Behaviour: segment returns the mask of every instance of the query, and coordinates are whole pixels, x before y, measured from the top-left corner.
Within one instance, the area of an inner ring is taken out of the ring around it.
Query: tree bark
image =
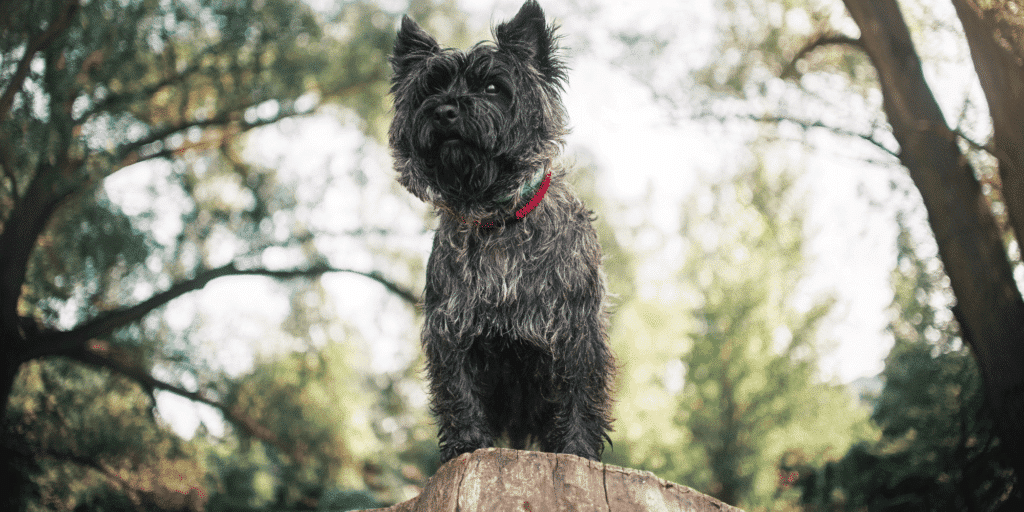
[[[1020,55],[1015,55],[1011,49],[1016,48],[1021,51],[1019,44],[1024,41],[1011,41],[1010,35],[1001,31],[998,22],[982,11],[974,0],[952,0],[963,28],[970,48],[973,63],[986,98],[994,131],[994,151],[999,161],[999,171],[1002,193],[1017,242],[1024,242],[1024,64]]]
[[[552,512],[573,510],[623,512],[662,511],[697,512],[709,511],[743,512],[738,509],[687,487],[663,480],[648,472],[602,464],[573,455],[523,451],[499,448],[486,448],[462,455],[446,463],[428,482],[419,496],[387,508],[376,509],[367,512],[428,512],[481,511]]]
[[[906,24],[895,0],[843,0],[861,31],[861,41],[877,72],[883,96],[883,107],[901,149],[899,155],[921,195],[938,245],[940,257],[957,301],[954,311],[964,340],[972,348],[985,382],[987,403],[994,413],[998,431],[1018,474],[1024,474],[1024,420],[1024,303],[1014,280],[1006,251],[989,205],[972,168],[957,146],[957,138],[947,125],[936,101],[926,82]]]

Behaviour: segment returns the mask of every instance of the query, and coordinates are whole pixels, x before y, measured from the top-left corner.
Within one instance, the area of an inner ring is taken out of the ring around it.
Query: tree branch
[[[112,174],[121,169],[139,162],[157,158],[167,158],[202,145],[201,143],[179,148],[165,148],[161,150],[146,154],[141,153],[142,148],[150,144],[163,141],[173,135],[194,127],[203,127],[207,128],[220,126],[226,128],[226,133],[223,134],[219,143],[223,144],[226,140],[252,129],[272,124],[288,118],[306,115],[314,110],[300,112],[288,109],[271,118],[258,120],[250,123],[243,120],[245,110],[256,106],[259,104],[250,104],[224,112],[219,115],[209,119],[190,121],[152,131],[149,135],[127,144],[119,148],[116,158],[116,162],[108,175]]]
[[[967,135],[960,129],[955,129],[950,132],[963,141],[974,150],[984,152],[998,160],[1005,158],[1006,154],[997,147],[992,144],[983,144],[974,140]]]
[[[876,139],[870,134],[866,134],[838,127],[827,125],[819,121],[810,121],[798,119],[786,116],[758,116],[752,115],[741,116],[745,119],[762,123],[777,124],[785,122],[796,124],[805,130],[809,130],[813,128],[821,128],[842,136],[857,137],[877,147],[886,153],[896,158],[900,158],[898,152],[892,150]]]
[[[4,173],[9,181],[11,189],[11,198],[13,199],[13,203],[16,204],[20,201],[18,186],[18,181],[14,171],[9,152],[6,146],[6,140],[0,140],[0,164],[4,169]]]
[[[119,148],[116,158],[115,170],[128,166],[148,158],[140,157],[139,150],[144,146],[161,141],[175,134],[194,127],[207,127],[219,125],[227,125],[233,122],[237,122],[243,116],[238,110],[231,110],[209,119],[190,121],[153,130],[146,136],[124,145]],[[172,152],[176,150],[168,150]]]
[[[999,172],[1003,187],[1008,216],[1018,242],[1024,243],[1024,129],[1024,72],[1024,66],[1012,50],[1021,42],[1009,41],[1005,33],[1000,38],[1000,31],[990,12],[986,13],[974,0],[952,0],[953,5],[961,22],[971,53],[972,60],[986,99],[994,130],[993,145],[998,150]]]
[[[218,43],[206,47],[196,55],[192,62],[179,72],[174,72],[158,82],[133,91],[119,94],[111,94],[95,104],[72,122],[79,125],[89,118],[120,103],[125,104],[138,99],[150,98],[165,87],[185,80],[193,73],[202,69],[202,61],[208,56],[223,48],[223,43]]]
[[[54,190],[54,175],[69,175],[81,162],[62,159],[55,165],[42,163],[29,183],[24,197],[16,205],[8,218],[0,235],[0,288],[0,326],[10,330],[0,334],[16,338],[22,338],[14,330],[18,324],[17,317],[17,305],[27,270],[27,264],[37,239],[45,228],[53,214],[67,198],[76,191],[72,187],[61,191]]]
[[[20,90],[29,72],[32,60],[37,52],[47,47],[58,35],[69,27],[71,20],[79,8],[78,0],[67,0],[56,19],[51,22],[47,29],[28,42],[24,53],[6,89],[0,97],[0,119],[6,118],[12,106],[14,95]]]
[[[221,267],[205,271],[193,278],[173,285],[166,291],[159,293],[136,305],[109,311],[68,331],[52,331],[41,334],[36,340],[22,351],[19,360],[26,361],[41,357],[57,355],[73,355],[81,351],[82,347],[91,339],[107,335],[117,329],[138,321],[154,310],[181,296],[204,287],[212,280],[228,276],[262,276],[278,279],[313,278],[327,273],[346,272],[365,276],[383,285],[408,303],[415,305],[419,299],[411,291],[387,279],[377,272],[364,272],[348,269],[342,269],[319,265],[305,269],[285,270],[272,270],[260,268],[240,269],[232,263]]]
[[[36,240],[60,204],[73,192],[70,188],[58,193],[52,183],[52,172],[71,174],[71,170],[81,162],[69,160],[66,155],[61,155],[56,164],[43,163],[38,166],[36,174],[29,183],[24,199],[18,198],[18,185],[7,148],[7,136],[0,140],[0,158],[5,169],[5,174],[11,183],[12,197],[16,198],[16,203],[0,235],[0,325],[7,332],[0,332],[0,336],[16,339],[21,338],[15,328],[18,324],[17,305],[27,268],[27,262]],[[0,120],[6,119],[10,113],[16,93],[21,90],[36,53],[50,45],[70,24],[79,7],[78,0],[68,0],[48,27],[26,44],[25,51],[0,99]]]
[[[225,405],[198,392],[189,391],[181,387],[165,382],[154,377],[146,370],[126,361],[106,355],[95,349],[85,349],[68,355],[72,359],[92,366],[105,368],[122,375],[136,382],[145,387],[170,392],[196,402],[208,405],[220,411],[229,422],[237,426],[248,435],[284,449],[277,436],[268,428],[260,424],[253,418],[244,412],[240,407]]]
[[[865,50],[860,39],[855,38],[841,34],[833,33],[821,33],[802,47],[794,56],[783,70],[781,74],[781,78],[794,78],[798,76],[796,68],[797,62],[804,58],[812,52],[824,46],[837,45],[850,46],[861,50]]]
[[[28,460],[36,460],[42,458],[74,463],[80,466],[94,470],[118,484],[126,494],[136,510],[142,511],[147,509],[142,507],[142,501],[139,495],[139,490],[134,487],[116,472],[108,468],[93,457],[77,454],[72,451],[62,452],[49,448],[39,446],[26,448],[21,446],[9,446],[8,449],[15,453],[18,457],[22,457]]]

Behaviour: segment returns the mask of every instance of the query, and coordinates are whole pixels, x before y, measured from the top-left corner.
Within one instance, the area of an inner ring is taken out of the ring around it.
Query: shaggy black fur
[[[466,52],[443,48],[407,16],[403,19],[392,57],[395,115],[389,133],[399,182],[413,194],[438,208],[440,220],[427,270],[422,340],[426,354],[432,410],[438,421],[442,463],[462,453],[489,446],[504,433],[513,449],[537,443],[543,451],[570,453],[598,461],[610,427],[610,389],[615,365],[606,340],[605,289],[600,264],[600,249],[589,211],[567,186],[564,167],[557,161],[568,121],[559,96],[565,80],[565,67],[558,57],[557,40],[539,5],[529,0],[513,19],[494,28],[495,43],[480,43]],[[515,214],[544,189],[540,180],[550,172],[550,185],[534,209],[523,216]]]

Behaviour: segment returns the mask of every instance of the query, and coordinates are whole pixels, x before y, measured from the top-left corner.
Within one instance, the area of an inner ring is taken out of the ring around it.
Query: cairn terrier
[[[442,464],[464,452],[491,446],[505,434],[510,447],[520,449],[536,444],[546,452],[569,453],[598,461],[611,427],[610,409],[614,359],[607,342],[604,276],[600,268],[600,247],[592,222],[592,213],[566,184],[566,168],[559,158],[568,119],[560,98],[567,72],[560,58],[555,31],[536,2],[528,0],[513,19],[494,27],[494,43],[482,42],[465,51],[443,48],[413,20],[404,16],[391,59],[394,118],[388,134],[399,182],[417,197],[434,206],[440,218],[427,268],[422,338],[430,389],[431,409],[438,422]]]

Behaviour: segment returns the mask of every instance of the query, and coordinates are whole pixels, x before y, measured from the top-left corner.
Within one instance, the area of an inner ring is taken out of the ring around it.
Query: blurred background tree
[[[373,435],[367,404],[380,392],[363,373],[344,373],[354,361],[337,351],[303,353],[259,364],[242,377],[227,374],[196,341],[201,314],[178,322],[150,313],[213,280],[236,274],[287,280],[346,270],[373,279],[410,304],[415,294],[375,273],[334,268],[316,246],[314,229],[296,215],[300,205],[292,185],[281,180],[274,169],[252,164],[242,154],[249,131],[333,107],[347,122],[378,142],[386,128],[387,65],[396,14],[364,1],[316,11],[301,2],[138,1],[106,2],[68,0],[4,2],[0,42],[0,297],[0,389],[4,407],[3,479],[16,485],[3,495],[4,508],[198,510],[207,502],[222,509],[310,504],[331,488],[362,487],[363,468],[346,447]],[[242,457],[204,435],[185,443],[155,413],[155,392],[166,391],[215,408],[237,429]],[[111,183],[146,167],[131,213],[111,197]],[[426,3],[415,8],[425,15],[435,8]],[[300,297],[306,287],[296,284],[292,294]],[[302,322],[302,307],[295,307],[295,322]]]
[[[876,400],[872,420],[882,428],[879,439],[855,444],[841,459],[828,461],[794,450],[785,454],[780,468],[800,491],[806,510],[991,510],[1007,502],[1014,485],[1013,472],[994,432],[992,416],[983,410],[984,393],[977,365],[959,336],[947,307],[951,300],[946,279],[934,258],[922,258],[901,216],[897,263],[892,278],[895,295],[890,311],[893,318],[888,326],[896,341],[882,374],[885,385]]]
[[[685,204],[681,232],[686,239],[676,278],[658,283],[657,301],[630,300],[617,310],[613,336],[623,366],[617,412],[625,443],[607,458],[611,462],[650,470],[667,479],[683,483],[747,510],[781,510],[790,506],[796,493],[780,489],[776,461],[786,448],[818,453],[843,453],[854,442],[871,437],[866,414],[844,387],[821,382],[817,376],[819,352],[826,348],[817,327],[834,304],[830,297],[803,298],[804,249],[803,202],[788,172],[776,173],[756,164],[722,181],[698,185],[701,192]],[[673,269],[661,269],[671,276]]]
[[[622,65],[651,85],[652,92],[675,114],[734,126],[744,120],[765,125],[757,139],[801,143],[804,156],[827,147],[838,156],[854,157],[891,172],[890,209],[927,221],[928,233],[901,239],[899,260],[902,273],[922,237],[938,242],[924,260],[930,280],[895,279],[894,322],[890,328],[896,343],[882,378],[886,381],[873,418],[882,430],[882,440],[860,446],[845,459],[842,473],[830,465],[802,484],[815,506],[905,510],[1020,509],[1024,500],[1018,481],[1024,456],[1024,372],[1024,303],[1020,294],[1022,204],[1022,112],[1024,8],[1018,0],[930,2],[907,1],[743,0],[724,2],[716,20],[715,55],[681,72],[665,63],[687,57],[687,34],[621,32]],[[974,361],[964,360],[965,349],[947,340],[963,341]],[[832,161],[813,171],[828,177]],[[822,459],[801,453],[794,460]]]

